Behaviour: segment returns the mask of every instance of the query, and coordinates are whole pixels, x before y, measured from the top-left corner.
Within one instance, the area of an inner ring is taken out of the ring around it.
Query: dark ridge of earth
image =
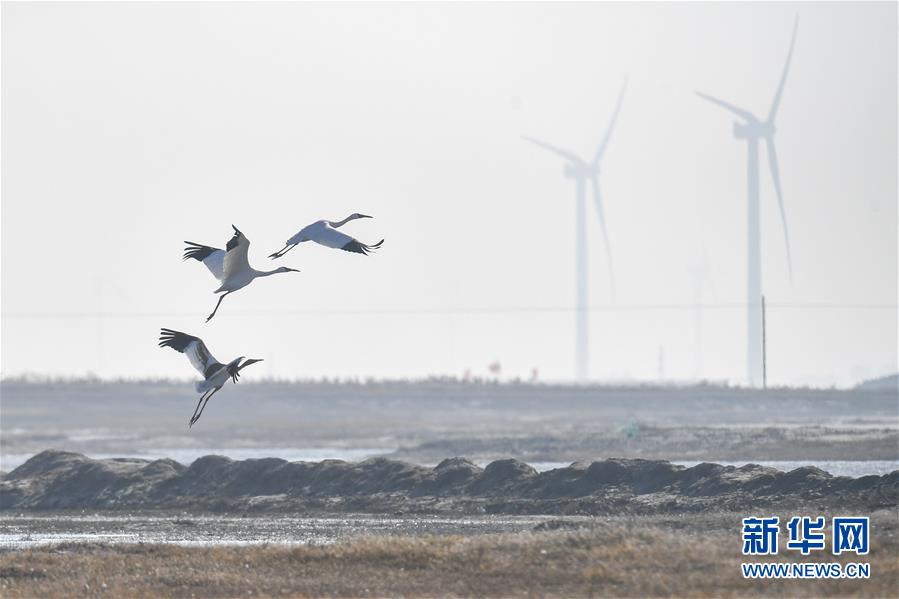
[[[659,460],[617,459],[581,463],[541,473],[525,463],[511,459],[494,461],[483,469],[463,458],[450,458],[431,468],[379,457],[352,464],[334,459],[320,462],[290,462],[277,458],[236,460],[214,455],[202,457],[187,467],[167,458],[153,461],[127,458],[97,460],[75,453],[47,449],[0,479],[0,510],[121,509],[179,509],[221,512],[330,512],[484,514],[647,514],[798,507],[874,509],[899,505],[899,470],[883,476],[835,477],[816,467],[803,467],[787,472],[752,464],[739,467],[705,463],[689,468]]]

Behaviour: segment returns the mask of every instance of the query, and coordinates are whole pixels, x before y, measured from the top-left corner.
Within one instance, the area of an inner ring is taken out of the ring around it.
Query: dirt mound
[[[45,450],[0,480],[0,509],[188,509],[221,511],[266,510],[278,511],[309,510],[386,512],[404,511],[474,513],[655,513],[788,506],[813,501],[818,505],[871,508],[899,504],[899,470],[883,476],[835,477],[812,466],[785,472],[756,465],[737,467],[705,463],[689,468],[658,460],[609,459],[588,464],[580,463],[541,473],[517,459],[495,461],[483,469],[465,459],[452,457],[431,468],[379,457],[354,464],[332,459],[319,462],[290,462],[275,458],[236,461],[220,456],[204,456],[186,467],[171,460],[110,459],[97,461],[75,453]]]

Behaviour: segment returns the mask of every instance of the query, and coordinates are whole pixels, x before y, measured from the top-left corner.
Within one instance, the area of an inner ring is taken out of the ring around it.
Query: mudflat
[[[676,387],[555,386],[551,385],[452,381],[242,383],[217,396],[199,422],[189,430],[187,423],[196,402],[190,382],[35,382],[4,380],[0,384],[3,401],[0,448],[11,468],[39,451],[50,448],[104,456],[145,455],[175,457],[177,450],[264,450],[259,457],[279,455],[271,449],[330,448],[356,457],[378,455],[431,466],[448,457],[462,456],[479,463],[507,458],[530,462],[569,462],[615,457],[694,461],[752,461],[899,460],[899,413],[896,390],[745,389],[711,385]]]

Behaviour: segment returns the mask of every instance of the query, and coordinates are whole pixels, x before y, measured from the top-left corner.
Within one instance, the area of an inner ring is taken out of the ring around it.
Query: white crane
[[[226,364],[220,363],[213,357],[204,343],[200,338],[170,329],[162,328],[160,334],[159,347],[170,347],[186,355],[193,366],[204,376],[204,380],[196,382],[195,388],[201,395],[194,413],[189,422],[189,428],[199,419],[209,400],[215,393],[225,385],[229,378],[236,384],[239,378],[239,374],[242,369],[252,364],[263,361],[259,359],[248,359],[241,364],[243,356],[237,358]]]
[[[220,282],[220,287],[213,293],[224,293],[219,298],[214,310],[205,321],[212,320],[225,296],[248,285],[257,278],[282,273],[300,271],[286,267],[282,267],[269,271],[260,271],[251,267],[248,262],[248,249],[251,242],[237,229],[232,225],[235,232],[224,250],[187,241],[183,260],[193,258],[203,263]]]
[[[351,220],[374,217],[358,213],[354,213],[341,221],[319,220],[303,228],[288,240],[283,249],[268,256],[273,259],[281,257],[298,244],[307,241],[312,241],[328,247],[366,255],[370,252],[380,247],[384,240],[380,240],[378,243],[370,245],[365,244],[346,234],[336,230]]]

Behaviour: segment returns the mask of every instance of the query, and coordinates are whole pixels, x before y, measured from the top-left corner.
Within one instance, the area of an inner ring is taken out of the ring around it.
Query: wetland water
[[[162,543],[190,546],[239,545],[291,545],[326,544],[367,536],[482,535],[480,534],[529,531],[542,522],[554,519],[550,516],[489,516],[452,518],[420,516],[408,517],[382,517],[367,515],[344,515],[332,517],[251,516],[241,517],[210,515],[192,515],[173,512],[152,513],[104,514],[64,513],[34,514],[3,514],[0,518],[0,551],[14,550],[67,543],[105,543],[109,544]]]

